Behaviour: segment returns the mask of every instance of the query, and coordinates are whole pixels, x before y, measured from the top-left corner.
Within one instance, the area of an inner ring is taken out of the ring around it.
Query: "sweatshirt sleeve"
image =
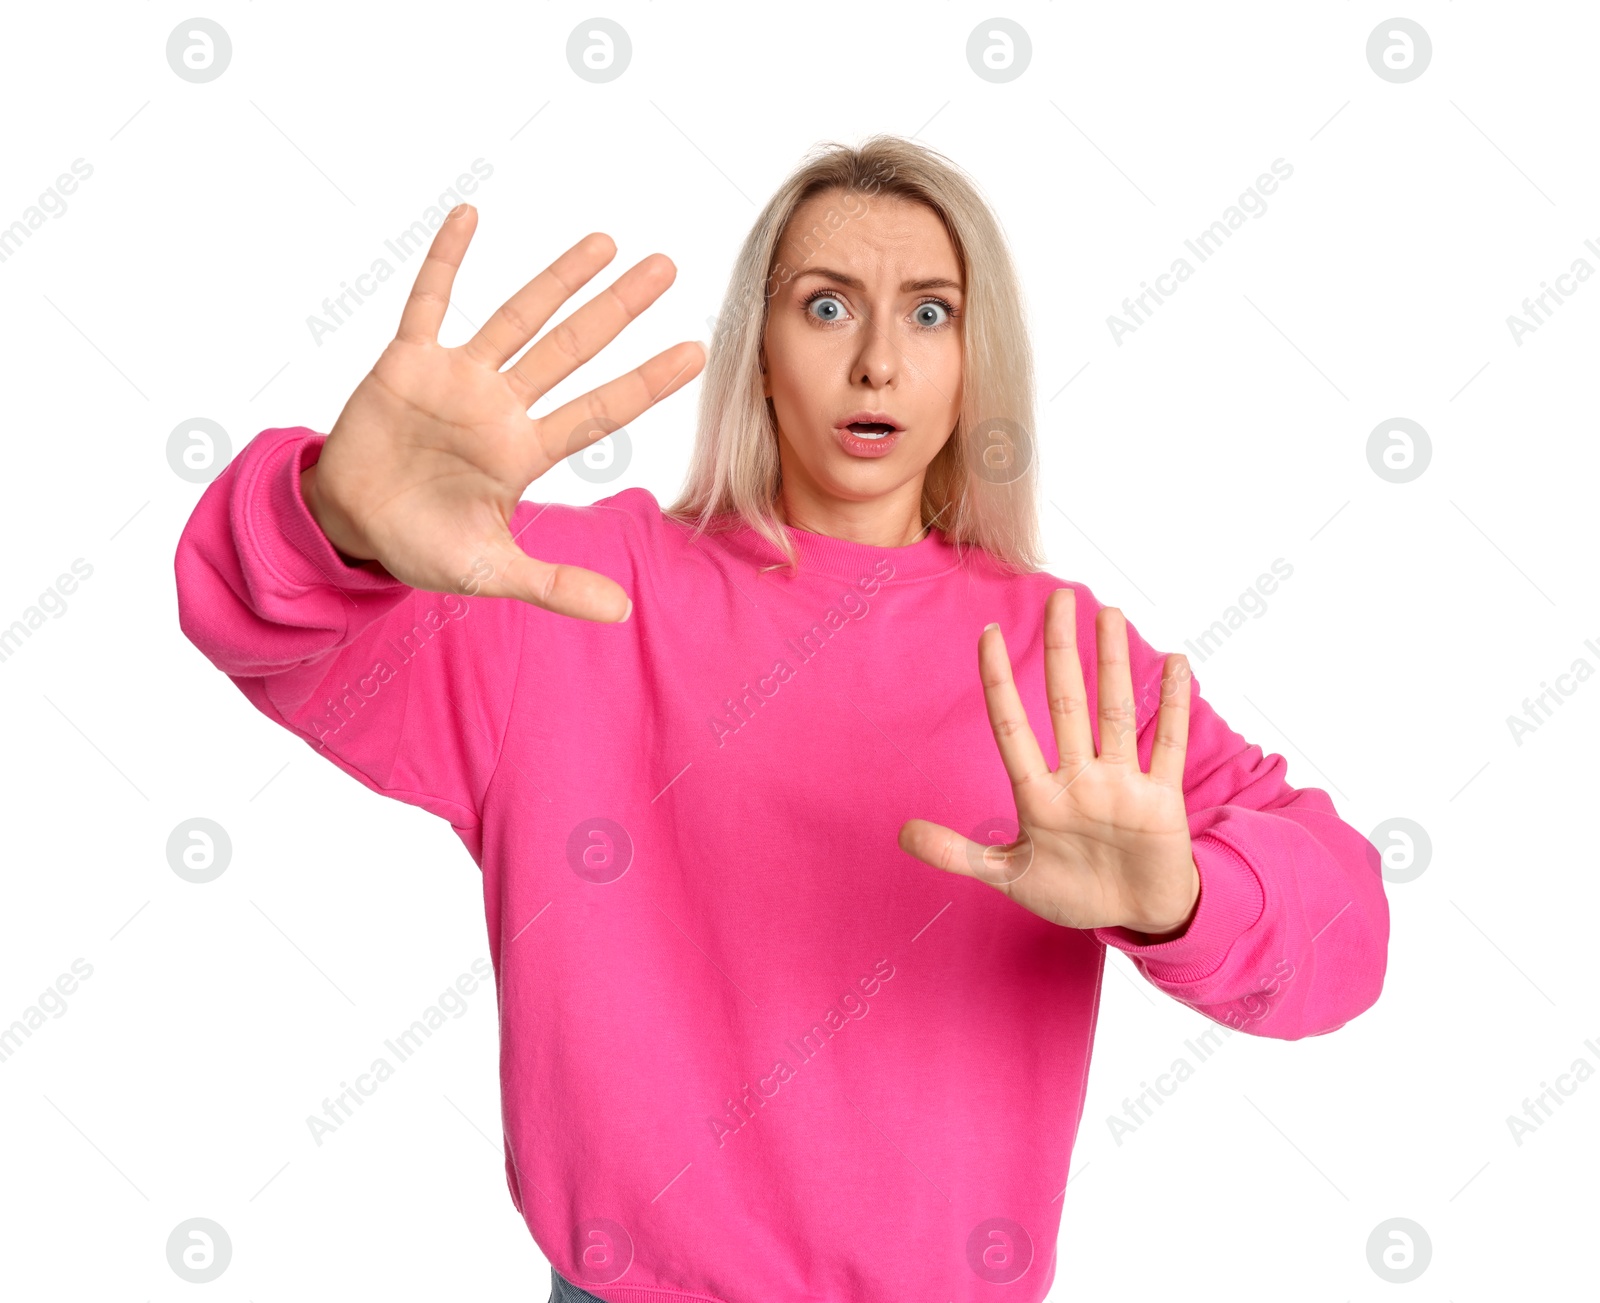
[[[1125,952],[1149,981],[1188,1006],[1234,1029],[1265,1037],[1297,1039],[1335,1030],[1377,1001],[1386,971],[1389,914],[1378,852],[1362,834],[1340,819],[1326,791],[1312,787],[1297,789],[1285,782],[1286,759],[1250,743],[1228,726],[1200,693],[1198,679],[1192,676],[1184,790],[1200,892],[1196,910],[1182,934],[1151,945],[1123,926],[1091,929],[1098,939]],[[1136,711],[1141,768],[1148,769],[1153,748],[1164,654],[1157,652],[1129,625],[1129,649],[1139,702]]]
[[[568,638],[573,621],[510,599],[415,590],[374,566],[351,566],[330,545],[301,497],[300,472],[319,457],[325,436],[302,427],[263,430],[206,489],[182,532],[174,559],[180,627],[193,644],[233,681],[255,707],[374,791],[447,818],[481,865],[482,800],[494,774],[517,695],[524,640]],[[603,570],[628,588],[631,576],[623,511],[523,503],[513,517],[512,532],[531,551],[525,531],[538,520],[539,555]]]

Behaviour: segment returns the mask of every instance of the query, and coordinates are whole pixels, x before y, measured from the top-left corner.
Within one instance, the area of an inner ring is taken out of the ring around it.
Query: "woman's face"
[[[885,194],[870,197],[836,190],[816,194],[795,212],[780,246],[762,349],[764,391],[774,408],[786,487],[800,480],[810,495],[853,502],[877,498],[917,481],[953,431],[961,406],[963,282],[958,255],[939,215],[921,203]]]

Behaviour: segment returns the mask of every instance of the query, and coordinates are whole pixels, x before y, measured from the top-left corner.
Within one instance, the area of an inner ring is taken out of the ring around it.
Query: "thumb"
[[[987,845],[976,842],[946,827],[915,818],[902,826],[898,840],[901,849],[931,866],[1001,887],[1014,883],[1026,873],[1033,860],[1033,842],[1025,830],[1020,832],[1018,841],[1008,845]]]
[[[573,618],[612,623],[627,620],[633,605],[620,585],[605,576],[577,566],[549,563],[526,554],[508,532],[502,532],[474,559],[473,570],[462,586],[469,594],[511,598]]]

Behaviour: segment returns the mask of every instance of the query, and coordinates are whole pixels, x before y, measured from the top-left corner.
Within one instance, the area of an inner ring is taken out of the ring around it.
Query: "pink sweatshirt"
[[[1015,837],[1015,806],[986,715],[974,650],[983,625],[999,621],[1040,748],[1055,763],[1043,678],[1042,624],[1051,575],[1006,576],[982,553],[958,554],[936,529],[909,547],[883,549],[796,530],[801,573],[762,572],[779,554],[748,527],[691,541],[646,489],[628,488],[587,508],[522,502],[512,528],[529,554],[606,573],[633,598],[632,619],[614,626],[569,619],[511,600],[430,593],[343,564],[301,500],[298,472],[317,459],[324,436],[290,427],[261,432],[205,491],[179,541],[175,562],[182,631],[254,704],[367,787],[447,818],[479,866],[498,995],[506,1172],[513,1201],[556,1270],[609,1303],[699,1299],[740,1303],[1037,1303],[1053,1283],[1062,1193],[1082,1112],[1107,945],[1125,950],[1149,981],[1205,1016],[1257,1036],[1294,1039],[1333,1031],[1376,1001],[1385,973],[1389,920],[1377,853],[1318,789],[1287,786],[1284,763],[1230,730],[1193,683],[1185,792],[1201,888],[1196,914],[1181,936],[1146,946],[1121,928],[1066,929],[1034,916],[986,884],[930,868],[897,849],[901,823],[921,816],[993,842]],[[1149,765],[1163,657],[1129,627],[1141,767]],[[1094,596],[1076,584],[1085,685],[1095,701]]]

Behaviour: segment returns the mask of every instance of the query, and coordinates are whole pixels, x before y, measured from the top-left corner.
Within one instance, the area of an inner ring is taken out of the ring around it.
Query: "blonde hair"
[[[799,240],[825,242],[831,230],[865,210],[860,197],[887,194],[927,205],[942,218],[960,260],[965,288],[963,314],[963,401],[954,431],[926,469],[921,505],[923,531],[936,526],[960,553],[968,546],[980,547],[1009,572],[1037,571],[1042,563],[1036,504],[1037,462],[1033,428],[1034,373],[1018,278],[1000,225],[973,182],[950,159],[904,138],[877,134],[855,148],[833,142],[817,147],[783,183],[761,212],[740,250],[714,331],[700,393],[695,446],[683,491],[664,514],[703,532],[745,523],[774,544],[796,570],[799,558],[775,509],[781,476],[775,419],[761,388],[760,355],[770,298],[797,272],[777,260],[791,220],[802,203],[823,192],[842,191],[838,208]]]

